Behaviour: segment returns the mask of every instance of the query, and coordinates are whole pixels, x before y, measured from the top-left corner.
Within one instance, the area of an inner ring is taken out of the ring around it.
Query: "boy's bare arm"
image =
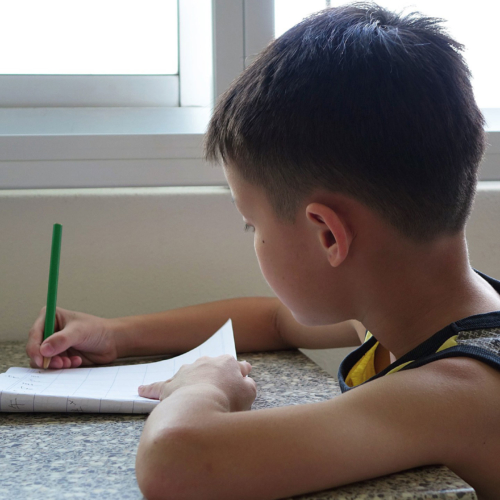
[[[319,348],[352,346],[359,345],[354,326],[356,322],[346,322],[330,326],[309,328],[299,325],[288,310],[277,298],[255,297],[225,300],[150,314],[107,319],[83,313],[66,310],[58,307],[56,311],[56,333],[43,343],[43,327],[45,323],[45,306],[30,330],[26,351],[31,360],[31,367],[42,367],[42,356],[51,356],[51,368],[67,368],[94,364],[108,363],[120,357],[162,354],[180,354],[188,351],[203,343],[231,317],[237,352],[251,352],[292,349],[299,347]]]
[[[301,348],[317,348],[355,346],[361,344],[352,321],[321,327],[305,327],[296,322],[290,312],[277,298],[257,297],[242,298],[224,300],[176,309],[158,313],[110,319],[106,320],[116,342],[118,357],[136,356],[168,353],[177,354],[187,352],[205,341],[230,318],[233,324],[236,352],[252,352]]]
[[[217,331],[228,319],[232,320],[236,352],[251,352],[290,349],[295,349],[277,332],[275,317],[278,303],[277,299],[262,297],[249,297],[224,300],[190,306],[157,313],[119,318],[109,320],[116,339],[119,357],[168,353],[179,354],[189,351],[201,344]]]
[[[139,447],[136,465],[139,486],[148,498],[166,498],[165,492],[174,497],[186,498],[253,499],[277,499],[335,487],[425,465],[442,464],[450,466],[466,464],[468,454],[474,456],[479,434],[473,430],[480,427],[481,412],[474,409],[477,405],[482,409],[481,397],[471,390],[476,382],[468,379],[469,373],[457,378],[457,359],[447,359],[378,379],[326,402],[229,413],[221,411],[215,397],[208,397],[203,389],[197,396],[195,385],[175,392],[160,403],[148,418]]]

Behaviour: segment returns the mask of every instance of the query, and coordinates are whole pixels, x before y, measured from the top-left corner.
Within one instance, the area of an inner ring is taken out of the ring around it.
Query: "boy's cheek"
[[[256,231],[254,239],[254,247],[255,251],[261,270],[264,275],[270,273],[272,270],[272,263],[273,259],[272,250],[270,246],[264,242],[262,238]]]
[[[261,272],[268,284],[278,296],[280,291],[276,288],[275,282],[280,281],[276,279],[276,274],[278,270],[275,264],[273,263],[274,259],[270,258],[262,248],[262,242],[260,245],[256,241],[254,246],[257,258],[260,268]]]
[[[303,263],[300,258],[296,261],[290,261],[288,252],[294,252],[285,246],[279,247],[273,247],[256,234],[254,246],[261,272],[266,281],[276,295],[284,305],[292,311],[299,310],[303,307],[302,303],[305,299],[301,295],[301,291],[304,289],[303,284],[304,276],[297,267],[301,267]]]
[[[272,258],[268,255],[265,255],[256,248],[257,257],[262,275],[268,284],[283,304],[289,308],[294,304],[292,287],[288,279],[286,261],[282,258]]]
[[[272,273],[270,269],[269,270],[269,265],[260,255],[256,248],[256,252],[257,258],[261,272],[263,276],[267,282],[270,287],[274,290],[272,275]]]

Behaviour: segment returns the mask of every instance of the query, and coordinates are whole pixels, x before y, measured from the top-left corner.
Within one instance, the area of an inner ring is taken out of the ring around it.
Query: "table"
[[[118,414],[0,413],[0,498],[11,499],[105,499],[138,500],[142,498],[135,476],[135,457],[140,436],[147,416]],[[281,406],[321,402],[341,394],[336,380],[298,350],[255,353],[238,353],[238,359],[250,362],[252,366],[251,376],[257,384],[259,392],[251,410]],[[468,500],[477,499],[474,489],[445,466],[430,466],[411,470],[320,492],[292,497],[296,500],[407,499],[455,499]],[[0,374],[12,366],[30,366],[25,351],[25,342],[2,342],[0,346]],[[152,361],[143,359],[128,362]],[[122,359],[116,364],[126,364]]]

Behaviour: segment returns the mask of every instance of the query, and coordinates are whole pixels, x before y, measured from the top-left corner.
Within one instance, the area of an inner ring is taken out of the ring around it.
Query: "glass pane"
[[[498,18],[500,14],[500,3],[489,0],[475,0],[472,9],[470,3],[463,3],[452,0],[417,0],[411,3],[400,0],[384,0],[384,6],[390,10],[407,12],[418,11],[427,16],[440,17],[446,20],[442,24],[454,39],[465,46],[463,53],[473,76],[473,84],[476,100],[480,108],[500,107],[500,94],[498,90],[500,83],[500,70],[496,54],[499,45],[497,32]]]
[[[275,38],[279,37],[283,33],[306,17],[313,13],[326,8],[329,3],[325,0],[275,0]]]
[[[0,46],[4,48],[0,62],[0,74],[133,74],[146,75],[178,73],[178,37],[177,0],[172,0],[12,0],[1,2],[0,11],[2,26],[0,33]]]
[[[498,19],[500,15],[500,2],[493,2],[489,0],[475,0],[473,9],[468,2],[456,2],[456,0],[416,0],[411,3],[404,0],[381,0],[380,5],[392,11],[407,13],[414,11],[418,11],[427,16],[440,17],[447,21],[442,24],[456,40],[466,46],[463,54],[473,75],[473,84],[475,95],[478,105],[482,108],[500,108],[500,65],[496,62],[497,58],[496,54],[499,46],[497,31]],[[325,7],[327,3],[332,6],[345,5],[347,1],[329,0],[275,0],[275,32],[276,38],[309,14]]]

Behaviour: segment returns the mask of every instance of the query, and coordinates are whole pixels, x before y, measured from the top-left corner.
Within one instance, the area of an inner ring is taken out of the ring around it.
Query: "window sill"
[[[0,189],[36,189],[177,186],[226,185],[222,168],[215,168],[203,160],[203,140],[212,112],[211,108],[195,107],[173,108],[164,107],[128,108],[0,108]],[[480,180],[500,180],[500,109],[482,109],[487,121],[486,127],[488,147],[480,169]]]
[[[99,159],[196,158],[202,158],[202,140],[212,113],[211,108],[199,107],[183,107],[109,108],[97,107],[95,108],[0,108],[0,161],[68,160]],[[488,147],[487,154],[500,154],[500,109],[482,109],[487,121]]]
[[[152,107],[148,108],[0,108],[0,161],[69,160],[175,158],[202,158],[202,140],[211,115],[211,108],[183,108]]]
[[[226,185],[222,169],[207,163],[203,158],[203,139],[211,114],[211,108],[194,107],[174,108],[151,107],[147,108],[0,108],[0,189],[101,188],[132,187]]]

